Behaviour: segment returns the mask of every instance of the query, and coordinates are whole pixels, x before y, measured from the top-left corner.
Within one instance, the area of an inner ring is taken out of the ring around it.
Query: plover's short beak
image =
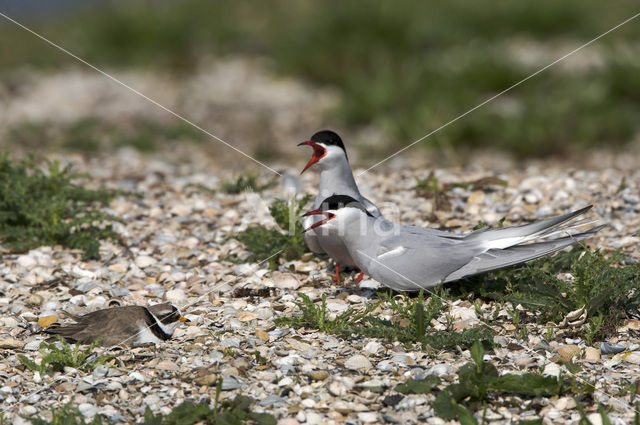
[[[316,163],[326,155],[326,149],[320,145],[312,141],[306,141],[299,144],[297,146],[308,145],[313,148],[313,153],[311,158],[300,174],[304,173],[309,167]]]
[[[335,217],[335,214],[319,209],[318,209],[307,212],[301,216],[305,217],[313,215],[324,215],[328,217],[324,219],[314,223],[309,227],[303,230],[303,233],[313,229],[324,224]]]
[[[190,320],[183,316],[180,316],[179,321],[185,323],[183,322],[189,323],[190,321]]]

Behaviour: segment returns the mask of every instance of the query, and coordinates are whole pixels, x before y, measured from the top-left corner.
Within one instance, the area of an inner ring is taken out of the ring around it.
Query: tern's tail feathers
[[[593,207],[590,204],[588,207],[559,216],[537,221],[529,224],[498,229],[483,229],[467,235],[464,239],[470,241],[475,241],[484,245],[490,249],[504,249],[536,239],[546,236],[554,229],[589,210]]]
[[[477,256],[469,263],[447,276],[444,282],[452,281],[476,274],[499,269],[538,258],[578,242],[594,234],[606,226],[602,225],[583,232],[569,236],[547,241],[514,246],[504,249],[491,249],[484,253]],[[579,213],[584,212],[584,209],[575,213],[570,213],[575,216]]]

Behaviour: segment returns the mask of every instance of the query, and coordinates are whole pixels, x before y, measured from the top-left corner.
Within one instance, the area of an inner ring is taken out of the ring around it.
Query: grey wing
[[[485,249],[479,246],[444,237],[436,236],[427,237],[402,231],[400,235],[389,237],[380,244],[375,258],[370,258],[370,275],[393,288],[403,290],[414,290],[431,287],[441,282],[451,273],[461,268]]]
[[[602,225],[584,232],[548,241],[519,245],[504,249],[491,249],[475,257],[469,263],[447,276],[445,282],[456,280],[464,277],[499,269],[531,260],[538,258],[576,243],[594,234],[606,225]]]
[[[500,229],[483,229],[469,234],[464,237],[465,240],[483,242],[490,248],[504,248],[547,236],[561,225],[591,209],[591,204],[590,206],[563,215],[538,221],[525,225],[508,227]]]

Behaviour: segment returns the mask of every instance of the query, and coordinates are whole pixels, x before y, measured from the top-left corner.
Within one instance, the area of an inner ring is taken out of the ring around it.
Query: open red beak
[[[313,215],[324,215],[328,217],[324,219],[317,222],[313,224],[309,227],[303,230],[303,233],[313,229],[324,224],[335,217],[335,214],[319,209],[316,209],[303,214],[303,217],[305,217]]]
[[[313,148],[313,155],[300,174],[304,173],[309,167],[316,163],[327,154],[326,149],[320,145],[312,141],[306,141],[299,144],[297,146],[308,145]]]

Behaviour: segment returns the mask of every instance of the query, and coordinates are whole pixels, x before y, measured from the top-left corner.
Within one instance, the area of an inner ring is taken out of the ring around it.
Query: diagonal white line
[[[586,47],[629,22],[640,16],[640,12],[631,17],[610,29],[559,58],[530,75],[507,88],[472,108],[455,118],[444,124],[382,160],[365,170],[359,173],[358,176],[361,176],[381,164],[401,153],[434,134],[490,102],[539,74],[570,56]]]
[[[1,12],[0,13],[1,16],[34,35],[47,43],[70,56],[99,73],[124,87],[163,110],[188,124],[235,151],[276,174],[280,175],[282,174],[262,162],[240,150],[224,140],[198,125],[181,115],[168,108],[134,88],[125,83],[108,73],[91,64],[52,41]]]

